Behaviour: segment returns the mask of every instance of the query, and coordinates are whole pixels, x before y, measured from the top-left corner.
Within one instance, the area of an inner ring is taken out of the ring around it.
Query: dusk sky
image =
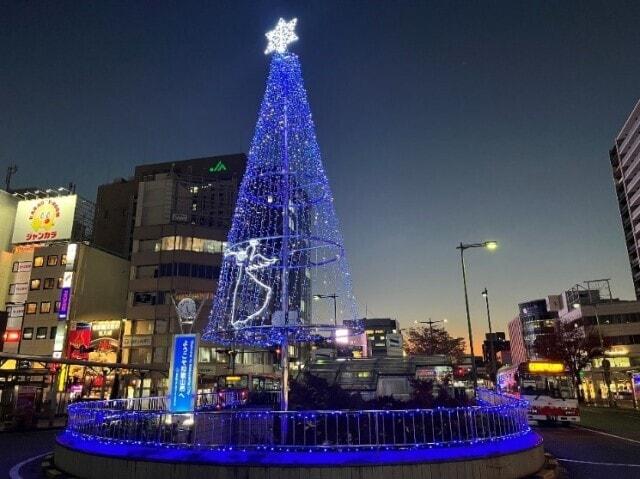
[[[133,173],[134,165],[248,151],[269,65],[264,34],[282,17],[298,17],[298,41],[291,48],[300,58],[326,170],[334,193],[362,315],[397,318],[407,327],[415,320],[448,318],[451,334],[467,336],[457,243],[495,239],[501,243],[498,251],[469,250],[467,258],[471,312],[477,340],[487,327],[481,289],[489,288],[494,326],[501,331],[517,312],[517,303],[558,293],[586,279],[611,278],[614,296],[632,300],[633,289],[607,154],[613,140],[640,95],[640,2],[507,1],[373,2],[55,2],[3,2],[0,6],[0,166],[19,165],[13,186],[56,186],[74,182],[82,195],[93,200],[98,185]]]

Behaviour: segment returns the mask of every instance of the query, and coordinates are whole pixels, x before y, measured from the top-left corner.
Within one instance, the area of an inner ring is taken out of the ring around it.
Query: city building
[[[640,101],[638,101],[615,138],[614,145],[610,151],[610,160],[612,168],[614,182],[625,238],[636,295],[636,299],[640,299]]]
[[[120,331],[125,311],[129,261],[91,246],[94,204],[63,188],[57,190],[14,191],[13,196],[18,200],[13,219],[7,224],[12,224],[10,263],[6,294],[2,298],[6,304],[7,321],[2,348],[3,352],[50,359],[67,358],[114,362],[119,348]],[[19,363],[12,359],[3,365],[0,376],[3,391],[21,385],[20,381],[44,390],[49,373],[42,362],[27,360]],[[64,380],[76,380],[80,389],[91,388],[94,372],[87,367],[66,367],[62,368]],[[105,334],[106,329],[113,330],[114,340],[107,344]]]
[[[199,313],[193,326],[193,331],[201,331],[206,324],[213,295],[216,290],[222,257],[240,184],[246,164],[246,155],[236,154],[137,166],[133,178],[100,186],[96,220],[96,243],[109,250],[122,254],[130,248],[131,267],[129,281],[125,331],[122,360],[126,363],[168,365],[172,336],[182,331],[175,308],[176,304],[185,297],[193,298],[199,306]],[[213,367],[226,370],[229,360],[229,354],[212,344],[201,343],[200,357],[206,371],[213,373]],[[166,389],[165,377],[159,373],[145,379],[144,388],[139,388],[144,394],[161,393]],[[258,362],[267,362],[261,355]],[[112,218],[114,227],[110,228]]]
[[[520,317],[516,315],[508,324],[510,347],[511,364],[516,366],[528,360],[527,349],[526,351],[522,328],[522,323]]]
[[[563,294],[564,300],[563,308],[559,312],[559,320],[565,328],[577,328],[586,337],[591,337],[596,346],[594,350],[594,357],[584,371],[581,388],[586,399],[607,398],[608,393],[604,375],[603,362],[605,358],[609,361],[611,376],[611,391],[618,399],[631,400],[632,391],[631,374],[638,371],[640,367],[640,301],[624,301],[612,297],[608,280],[588,281],[586,285],[578,284]]]
[[[508,324],[509,334],[509,338],[511,342],[512,358],[515,365],[525,361],[538,358],[535,346],[536,339],[544,335],[549,335],[554,334],[557,320],[557,313],[550,305],[550,298],[525,302],[518,304],[519,314]]]
[[[493,351],[494,356],[497,358],[500,352],[506,351],[510,351],[510,342],[507,340],[504,332],[485,333],[485,339],[482,345],[483,358],[484,364],[489,364],[491,361],[491,351]]]
[[[93,245],[116,255],[129,259],[131,255],[138,183],[134,178],[128,180],[120,178],[109,184],[99,186],[96,199],[96,210],[93,228],[94,232]]]
[[[0,190],[0,225],[3,225],[0,229],[0,311],[6,311],[5,302],[8,291],[9,283],[9,276],[11,272],[12,243],[13,225],[19,199],[6,191]],[[4,328],[0,333],[4,334]]]
[[[365,334],[367,339],[369,355],[375,357],[403,356],[403,340],[397,320],[388,318],[365,318],[364,323]]]

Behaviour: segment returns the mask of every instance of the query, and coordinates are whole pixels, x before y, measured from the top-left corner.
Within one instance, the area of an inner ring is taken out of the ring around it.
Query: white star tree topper
[[[280,18],[275,28],[264,35],[267,36],[268,44],[264,54],[268,54],[273,52],[282,53],[287,52],[287,45],[299,39],[294,30],[297,22],[297,18],[293,18],[288,22],[282,18]]]

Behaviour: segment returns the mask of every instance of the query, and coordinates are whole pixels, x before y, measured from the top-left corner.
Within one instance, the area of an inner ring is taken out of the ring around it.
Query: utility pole
[[[5,182],[5,189],[8,193],[10,190],[10,185],[12,176],[16,173],[17,173],[18,169],[17,165],[11,165],[7,167],[7,170]]]

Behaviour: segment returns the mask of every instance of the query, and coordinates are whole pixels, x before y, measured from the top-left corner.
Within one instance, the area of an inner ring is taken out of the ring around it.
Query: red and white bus
[[[555,361],[537,360],[525,362],[517,366],[506,366],[499,369],[497,375],[498,389],[502,392],[522,398],[529,402],[528,418],[530,422],[535,421],[551,421],[569,424],[581,422],[576,391],[564,363]]]

